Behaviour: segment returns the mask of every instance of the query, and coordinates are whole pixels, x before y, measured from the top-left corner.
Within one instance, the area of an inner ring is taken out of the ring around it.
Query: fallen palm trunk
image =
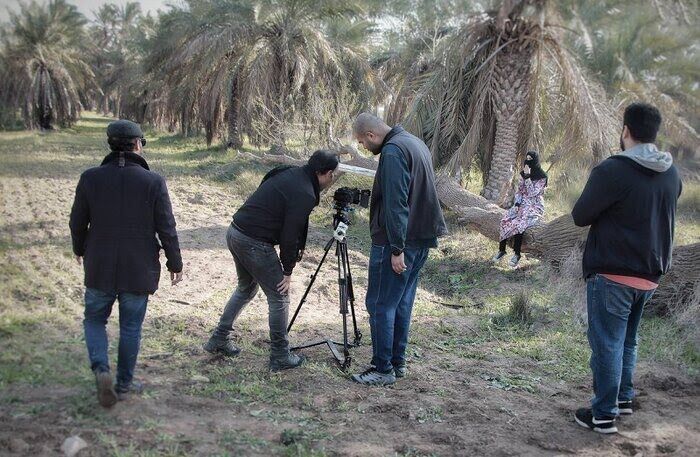
[[[700,281],[700,242],[674,248],[672,268],[662,280],[647,311],[657,314],[665,314],[682,309],[694,299],[695,291]],[[585,245],[588,228],[576,227],[571,216],[567,214],[549,222],[537,225],[527,230],[523,242],[522,251],[534,257],[548,262],[556,267],[572,255],[579,255]],[[448,177],[442,176],[437,179],[437,190],[441,203],[458,215],[460,222],[495,241],[499,241],[499,223],[506,211],[483,197],[472,193],[462,188],[457,181]],[[349,155],[350,159],[342,163],[370,170],[376,170],[377,162],[360,154],[352,148],[343,147],[339,153]],[[254,159],[273,164],[282,163],[300,165],[306,162],[286,155],[266,154],[259,156],[245,154]]]

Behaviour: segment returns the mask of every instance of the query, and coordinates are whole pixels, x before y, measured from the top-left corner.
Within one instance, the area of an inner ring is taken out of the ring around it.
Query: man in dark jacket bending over
[[[339,162],[337,156],[327,151],[319,150],[313,154],[306,165],[301,167],[282,166],[274,169],[267,174],[258,188],[235,214],[227,235],[227,244],[233,256],[238,278],[237,288],[226,305],[217,327],[204,349],[211,353],[220,353],[227,356],[236,356],[241,351],[228,339],[233,323],[247,304],[253,299],[261,287],[266,295],[269,307],[269,320],[271,347],[270,370],[276,371],[297,367],[303,363],[304,357],[290,353],[286,329],[287,325],[291,276],[296,263],[301,260],[306,241],[309,215],[315,206],[319,204],[320,191],[330,186]],[[273,245],[280,245],[279,258]]]
[[[413,305],[420,271],[427,258],[429,249],[437,246],[437,238],[447,233],[437,194],[431,154],[424,143],[398,125],[392,128],[372,114],[362,113],[356,119],[352,130],[357,141],[374,154],[381,154],[373,187],[370,208],[370,227],[372,242],[369,264],[366,304],[369,315],[373,350],[372,366],[364,373],[353,375],[353,380],[366,385],[383,385],[395,383],[396,377],[404,377],[406,373],[405,354]]]
[[[107,155],[100,166],[85,171],[80,177],[70,218],[70,226],[74,253],[79,264],[84,262],[85,290],[84,331],[91,367],[96,376],[99,403],[109,408],[124,394],[141,389],[141,384],[132,380],[139,349],[141,332],[149,295],[157,291],[160,275],[159,249],[164,249],[173,286],[181,281],[183,265],[170,201],[164,178],[150,170],[141,154],[145,141],[140,126],[126,119],[110,123],[107,129],[108,141],[112,152]],[[119,302],[120,335],[118,354],[116,392],[110,373],[106,324],[116,298]]]
[[[661,123],[661,115],[656,108],[648,104],[634,103],[625,109],[621,141],[622,153],[610,157],[594,168],[583,191],[571,214],[577,226],[590,226],[583,259],[583,271],[587,284],[588,337],[592,353],[590,363],[593,375],[594,396],[591,408],[581,408],[574,414],[578,424],[601,433],[616,433],[615,419],[619,415],[632,415],[633,381],[637,350],[637,332],[645,305],[651,298],[662,275],[667,272],[671,264],[676,206],[682,187],[680,178],[669,153],[658,151],[654,143]]]

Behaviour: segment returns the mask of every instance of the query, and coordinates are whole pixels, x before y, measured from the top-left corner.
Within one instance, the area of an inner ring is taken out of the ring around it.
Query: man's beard
[[[368,148],[373,155],[377,155],[381,153],[382,146],[380,145],[374,145]]]
[[[621,151],[625,151],[625,146],[624,144],[622,134],[620,137],[620,147]]]

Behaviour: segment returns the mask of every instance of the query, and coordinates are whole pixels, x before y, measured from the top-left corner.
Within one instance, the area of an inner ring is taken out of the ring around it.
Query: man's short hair
[[[336,154],[327,150],[316,150],[308,160],[308,165],[314,172],[323,174],[336,169],[339,163],[339,159]]]
[[[132,152],[136,151],[137,146],[136,141],[138,137],[133,138],[115,137],[108,137],[108,143],[112,152]]]
[[[655,142],[662,120],[661,114],[657,108],[647,103],[633,103],[625,108],[623,125],[627,127],[633,139],[638,142],[645,143],[651,143]]]
[[[370,131],[375,132],[379,132],[382,127],[388,127],[387,124],[378,117],[370,113],[364,112],[359,114],[353,124],[353,133],[358,134],[364,134]]]

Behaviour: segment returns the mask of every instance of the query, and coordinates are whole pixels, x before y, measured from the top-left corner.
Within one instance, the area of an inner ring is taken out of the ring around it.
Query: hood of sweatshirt
[[[673,159],[670,153],[658,150],[655,144],[651,143],[642,143],[620,153],[619,155],[630,159],[646,168],[659,173],[664,172],[670,168],[673,163]]]

